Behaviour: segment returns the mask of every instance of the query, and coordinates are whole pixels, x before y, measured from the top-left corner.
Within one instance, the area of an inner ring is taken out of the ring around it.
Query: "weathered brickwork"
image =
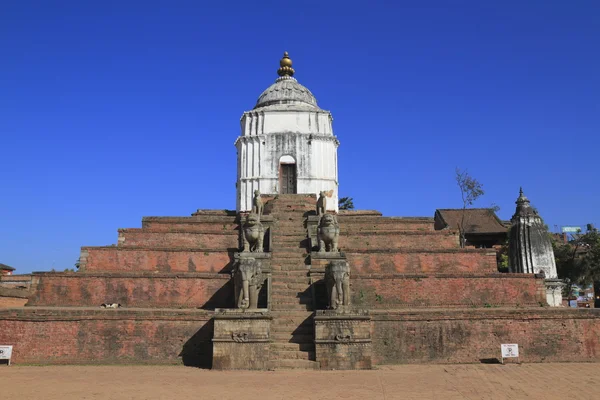
[[[239,245],[239,235],[237,231],[219,232],[215,233],[207,232],[196,232],[174,231],[165,232],[159,231],[121,229],[119,232],[119,246],[132,247],[165,248],[171,247],[180,248],[201,248],[220,249],[237,248]]]
[[[541,309],[530,309],[516,309],[454,310],[433,311],[429,310],[400,312],[382,311],[372,312],[373,326],[373,355],[375,364],[430,363],[475,363],[492,361],[500,357],[500,343],[519,343],[520,362],[551,362],[600,361],[600,313],[595,310]]]
[[[364,216],[355,216],[351,214],[342,214],[338,216],[338,221],[343,228],[343,232],[350,234],[354,234],[363,231],[379,231],[377,230],[407,232],[416,231],[434,231],[434,222],[433,218],[411,218],[389,217],[382,217],[378,212],[376,215]]]
[[[411,250],[381,251],[377,250],[360,252],[350,249],[344,250],[353,271],[357,273],[447,273],[490,273],[497,272],[496,254],[487,250],[451,250]]]
[[[0,310],[0,342],[4,345],[13,345],[13,363],[55,364],[128,364],[132,363],[167,364],[181,364],[209,367],[212,357],[212,313],[199,310],[147,311],[115,310],[49,309],[26,308],[17,310]]]
[[[24,306],[27,302],[28,301],[26,298],[14,297],[6,297],[0,296],[0,308],[5,308],[20,307]]]
[[[233,252],[226,249],[174,249],[170,248],[164,249],[129,248],[122,247],[109,246],[105,247],[82,247],[82,253],[87,252],[85,270],[89,272],[94,271],[134,272],[139,271],[174,272],[222,272],[229,271],[233,264]]]
[[[539,306],[545,304],[545,292],[543,279],[535,279],[532,275],[520,274],[498,274],[484,275],[415,275],[411,274],[399,275],[355,275],[351,280],[352,301],[355,305],[372,309],[389,309],[409,307],[463,307],[476,306],[480,307],[507,306]]]
[[[392,311],[380,310],[372,312],[372,328],[373,364],[428,363],[477,363],[499,357],[500,343],[519,343],[522,362],[600,361],[600,313],[595,310],[525,309],[518,309]],[[0,310],[0,343],[14,346],[13,361],[17,363],[56,364],[81,363],[121,363],[184,364],[210,367],[212,356],[212,313],[199,310],[112,310],[23,308],[16,310]]]
[[[218,233],[235,231],[237,228],[236,216],[199,215],[192,217],[144,217],[142,221],[142,229],[150,229],[156,231],[165,231],[208,232]]]
[[[28,305],[72,307],[91,306],[99,306],[104,303],[118,303],[125,307],[174,308],[204,308],[227,307],[233,306],[233,289],[228,274],[144,274],[118,274],[42,273],[37,275],[39,282]]]
[[[383,231],[360,232],[346,233],[341,235],[339,245],[342,250],[347,249],[352,251],[378,249],[376,250],[397,249],[422,249],[426,246],[428,250],[447,249],[456,249],[459,245],[459,238],[456,233],[447,231],[421,232],[405,232]]]

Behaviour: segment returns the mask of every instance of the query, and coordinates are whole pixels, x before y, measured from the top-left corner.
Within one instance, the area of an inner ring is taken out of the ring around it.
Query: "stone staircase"
[[[306,261],[308,254],[308,242],[305,225],[306,214],[315,210],[316,199],[312,196],[300,195],[281,195],[265,204],[265,213],[272,215],[275,220],[272,237],[272,282],[271,307],[273,318],[271,329],[271,336],[273,340],[271,347],[271,368],[276,369],[319,369],[319,364],[315,361],[314,331],[312,315],[312,298],[309,288],[308,268]]]

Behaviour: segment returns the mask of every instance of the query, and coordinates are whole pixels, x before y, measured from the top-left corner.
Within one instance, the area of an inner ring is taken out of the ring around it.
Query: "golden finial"
[[[284,52],[283,58],[280,61],[280,67],[277,72],[279,76],[283,77],[284,76],[293,76],[295,72],[293,68],[292,67],[292,61],[289,57],[288,52]]]

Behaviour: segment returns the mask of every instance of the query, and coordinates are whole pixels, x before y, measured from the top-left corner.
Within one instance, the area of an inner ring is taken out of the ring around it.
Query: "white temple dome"
[[[302,108],[319,109],[316,99],[310,91],[305,87],[297,82],[293,76],[295,71],[292,67],[292,61],[289,56],[285,51],[283,57],[280,61],[280,67],[277,72],[279,77],[275,82],[261,94],[254,109],[271,106],[278,106],[283,105],[287,108],[295,108],[297,107]]]
[[[295,78],[286,75],[277,79],[276,82],[269,87],[260,95],[254,108],[259,108],[274,105],[294,105],[307,106],[315,109],[319,109],[316,99],[312,93],[305,87],[297,82]]]

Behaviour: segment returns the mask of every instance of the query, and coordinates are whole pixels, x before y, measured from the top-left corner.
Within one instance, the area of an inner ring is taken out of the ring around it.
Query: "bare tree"
[[[478,198],[484,194],[483,185],[476,179],[469,175],[467,170],[462,170],[457,167],[455,171],[455,178],[458,186],[461,192],[461,196],[463,204],[460,222],[459,223],[460,245],[463,249],[466,245],[466,209],[474,203]]]

